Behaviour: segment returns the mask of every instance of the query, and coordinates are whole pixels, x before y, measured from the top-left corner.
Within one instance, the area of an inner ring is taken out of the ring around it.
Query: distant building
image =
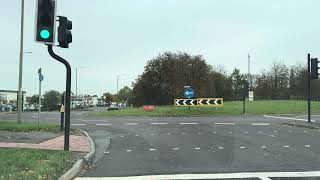
[[[0,90],[0,104],[8,104],[17,105],[18,93],[18,91],[10,90]],[[26,92],[24,91],[22,91],[23,108],[24,109],[25,109],[27,105],[26,96]]]

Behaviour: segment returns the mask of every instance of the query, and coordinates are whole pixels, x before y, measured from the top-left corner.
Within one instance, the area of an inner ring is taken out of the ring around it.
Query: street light
[[[18,113],[18,117],[17,121],[19,125],[21,123],[22,109],[23,108],[22,103],[22,79],[23,61],[23,41],[24,23],[24,0],[21,0],[21,14],[20,35],[20,51],[19,68],[19,75],[18,92],[18,103],[17,107]]]
[[[81,67],[76,67],[76,99],[77,97],[78,93],[77,95],[78,81],[78,74],[77,76],[78,73],[78,69],[82,69],[87,68],[89,67],[83,67],[79,66]]]

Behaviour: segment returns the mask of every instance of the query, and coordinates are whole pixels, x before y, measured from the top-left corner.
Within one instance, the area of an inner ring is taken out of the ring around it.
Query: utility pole
[[[21,119],[23,107],[22,102],[22,82],[23,64],[23,55],[24,33],[24,0],[21,0],[21,22],[20,43],[20,52],[19,69],[19,75],[18,92],[18,102],[17,107],[18,113],[18,117],[17,121],[19,125],[21,123]]]
[[[119,75],[117,75],[117,93],[118,95],[118,91],[119,79]]]
[[[250,59],[251,58],[249,52],[248,54],[248,79],[249,85],[249,89],[250,91],[251,83],[251,78],[250,67],[250,62],[251,64]]]
[[[78,67],[76,67],[76,95],[75,93],[76,97],[77,99],[77,75]]]
[[[311,94],[311,71],[310,73],[311,69],[310,65],[311,61],[311,57],[309,53],[308,56],[308,61],[307,59],[308,65],[308,86],[307,90],[308,102],[308,123],[312,122],[311,121],[311,105],[310,100],[311,102],[311,96],[310,98]]]

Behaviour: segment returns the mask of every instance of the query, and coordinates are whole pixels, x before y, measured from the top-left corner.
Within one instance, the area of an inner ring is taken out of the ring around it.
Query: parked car
[[[108,107],[108,111],[115,110],[119,110],[119,107],[116,105],[112,104]]]

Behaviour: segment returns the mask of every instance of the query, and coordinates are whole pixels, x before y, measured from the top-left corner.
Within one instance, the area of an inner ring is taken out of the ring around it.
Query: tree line
[[[223,67],[209,65],[202,55],[191,55],[187,53],[179,52],[165,52],[148,61],[143,72],[133,83],[132,98],[132,103],[138,107],[145,104],[164,105],[172,105],[175,98],[183,98],[184,86],[191,86],[195,91],[195,98],[200,97],[222,97],[226,100],[238,101],[243,99],[245,82],[249,80],[249,89],[254,91],[255,99],[264,100],[272,99],[277,100],[295,99],[306,100],[307,76],[307,68],[306,64],[300,64],[289,66],[279,61],[274,61],[270,66],[259,73],[248,76],[248,74],[240,72],[236,67],[231,73],[226,72]],[[312,81],[312,98],[317,99],[320,95],[320,84],[316,81]]]

